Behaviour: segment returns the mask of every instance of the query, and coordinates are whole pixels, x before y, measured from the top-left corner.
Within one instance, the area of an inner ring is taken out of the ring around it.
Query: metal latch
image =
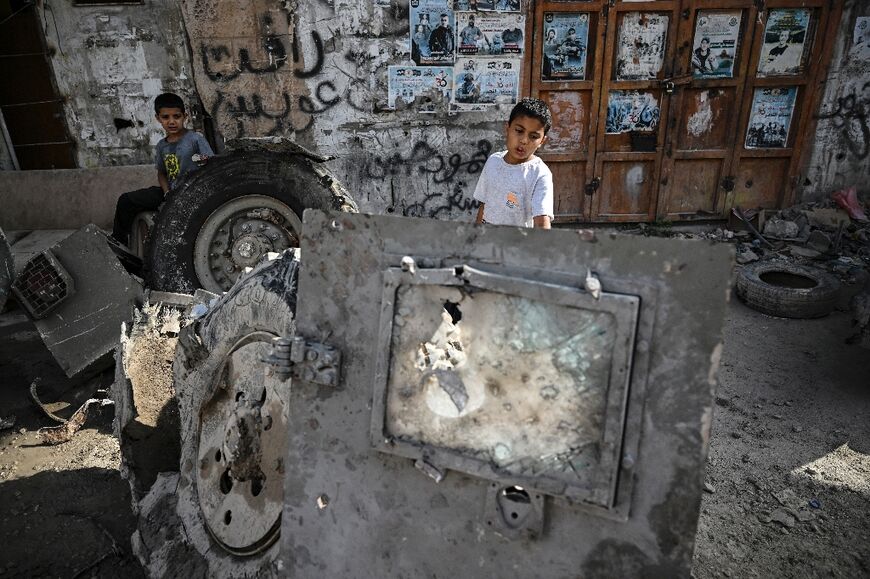
[[[585,194],[590,196],[594,195],[595,191],[599,188],[601,181],[600,177],[594,177],[590,182],[586,184],[585,189]]]
[[[676,87],[689,84],[693,79],[693,75],[681,75],[679,76],[666,78],[659,81],[660,88],[667,94],[672,94]]]
[[[331,346],[307,340],[299,335],[291,337],[277,337],[272,339],[272,346],[269,355],[262,360],[271,366],[276,376],[282,381],[292,378],[306,381],[326,386],[337,386],[341,362],[341,353]]]

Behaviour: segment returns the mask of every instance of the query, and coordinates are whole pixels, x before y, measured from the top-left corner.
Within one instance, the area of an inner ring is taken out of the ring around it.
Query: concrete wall
[[[116,200],[124,192],[158,184],[153,164],[86,169],[31,171],[0,171],[0,227],[6,231],[44,229],[77,229],[91,222],[111,232]]]
[[[70,132],[77,145],[79,167],[88,167],[149,163],[153,158],[153,147],[164,134],[154,119],[153,98],[164,91],[178,92],[187,100],[194,95],[191,68],[183,24],[177,2],[170,0],[147,0],[141,5],[74,6],[71,0],[52,0],[38,3],[49,50],[53,52],[52,63],[59,92],[66,99],[65,111]]]
[[[436,100],[434,113],[417,113],[415,105],[399,111],[387,110],[387,66],[410,64],[408,2],[391,2],[389,7],[378,7],[374,1],[364,2],[313,0],[279,4],[262,0],[243,0],[239,3],[216,0],[181,0],[191,45],[197,87],[205,106],[227,137],[285,135],[318,152],[340,157],[330,164],[340,180],[348,186],[363,211],[437,217],[470,217],[473,210],[472,192],[487,155],[503,146],[503,123],[513,105],[498,105],[485,112],[449,113],[447,102]]]
[[[870,19],[870,4],[865,0],[846,0],[837,36],[822,103],[817,115],[818,124],[805,174],[801,196],[803,200],[815,200],[827,197],[832,191],[854,185],[865,198],[870,198]],[[860,42],[856,44],[856,25],[860,22],[867,24],[864,29],[857,29]]]

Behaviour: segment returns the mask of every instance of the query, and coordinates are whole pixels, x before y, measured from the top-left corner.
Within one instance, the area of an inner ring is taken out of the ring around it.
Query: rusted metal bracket
[[[340,372],[341,358],[340,352],[331,346],[307,340],[300,336],[273,338],[271,352],[262,360],[271,366],[276,376],[283,381],[292,378],[326,386],[337,386]]]

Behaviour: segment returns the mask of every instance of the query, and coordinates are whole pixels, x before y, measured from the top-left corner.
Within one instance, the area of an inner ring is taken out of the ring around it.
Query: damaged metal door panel
[[[296,336],[324,343],[342,353],[341,375],[336,386],[295,378],[290,394],[290,438],[282,536],[282,567],[289,576],[563,577],[688,576],[702,484],[724,308],[730,282],[730,248],[680,240],[633,238],[572,231],[542,231],[363,215],[309,213],[305,214]],[[590,269],[603,286],[598,300],[583,288]]]
[[[13,291],[17,299],[30,313],[44,343],[67,375],[71,377],[84,371],[94,371],[109,365],[120,335],[122,322],[131,320],[134,306],[142,303],[143,288],[140,281],[127,272],[109,245],[105,234],[96,225],[88,225],[32,258],[18,275],[13,285]]]

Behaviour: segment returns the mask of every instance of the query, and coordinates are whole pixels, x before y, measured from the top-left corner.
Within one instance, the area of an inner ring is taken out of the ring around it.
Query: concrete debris
[[[0,430],[12,429],[14,426],[17,418],[13,415],[11,415],[7,417],[0,417]]]
[[[832,247],[832,241],[830,236],[824,232],[818,229],[817,229],[810,233],[807,242],[810,247],[818,252],[823,253]]]
[[[715,493],[715,487],[709,483],[705,482],[703,488],[704,491],[711,494]]]
[[[765,236],[780,239],[793,239],[798,237],[800,229],[796,222],[775,218],[774,218],[766,222],[763,232]]]

